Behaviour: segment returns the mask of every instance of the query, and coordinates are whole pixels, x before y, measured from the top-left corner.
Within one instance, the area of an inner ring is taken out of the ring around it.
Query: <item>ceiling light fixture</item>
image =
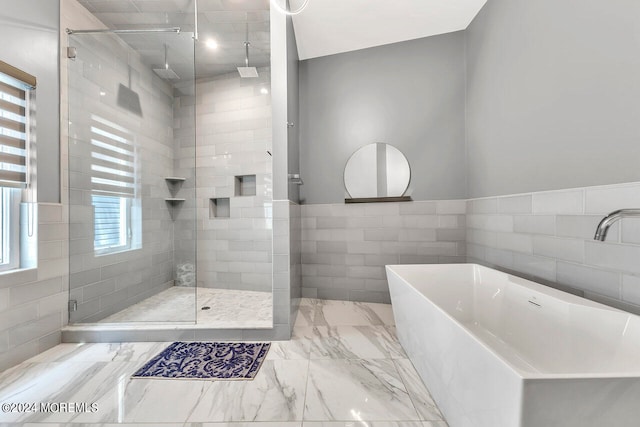
[[[213,39],[208,39],[205,44],[207,48],[214,50],[218,48],[218,43]]]
[[[263,87],[262,89],[261,87],[260,93],[264,95],[267,95],[269,92],[267,88]]]
[[[287,15],[296,15],[302,12],[307,6],[309,2],[309,0],[304,0],[303,4],[296,10],[295,11],[287,10],[286,7],[287,0],[271,0],[271,4],[279,11]],[[280,6],[277,1],[284,1],[285,5],[285,7]]]

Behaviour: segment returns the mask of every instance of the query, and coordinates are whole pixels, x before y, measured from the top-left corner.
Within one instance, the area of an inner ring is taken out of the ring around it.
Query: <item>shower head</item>
[[[259,77],[256,67],[237,67],[237,69],[242,79],[243,78],[255,78]]]
[[[164,54],[165,61],[164,68],[154,68],[153,70],[160,78],[168,80],[176,80],[180,78],[169,66],[167,58],[167,52],[168,48],[167,44],[164,44],[165,56]]]
[[[246,38],[244,43],[245,49],[245,67],[236,67],[239,73],[241,78],[255,78],[259,77],[256,67],[249,67],[249,49],[250,43],[248,39],[249,38],[248,25],[247,21],[246,32]]]
[[[172,69],[168,68],[160,68],[158,69],[154,68],[153,70],[160,78],[169,80],[174,79],[180,79],[180,78]]]

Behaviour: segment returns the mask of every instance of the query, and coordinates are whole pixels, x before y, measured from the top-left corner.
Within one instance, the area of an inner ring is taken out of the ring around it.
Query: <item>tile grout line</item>
[[[406,391],[410,401],[416,413],[419,422],[424,422],[423,418],[415,403],[411,393],[410,394],[409,389],[405,380],[399,370],[395,359],[390,359],[394,368],[396,371],[400,380],[405,388],[405,392]],[[408,357],[407,360],[409,360]]]
[[[311,342],[309,342],[309,352],[307,360],[307,374],[305,383],[303,404],[302,409],[302,413],[300,423],[300,427],[303,427],[304,423],[304,419],[306,410],[306,402],[308,391],[308,386],[310,374],[311,350]],[[316,315],[317,301],[314,300],[313,304],[309,304],[313,307],[312,315],[313,317],[310,322],[314,328],[315,326],[315,319]]]

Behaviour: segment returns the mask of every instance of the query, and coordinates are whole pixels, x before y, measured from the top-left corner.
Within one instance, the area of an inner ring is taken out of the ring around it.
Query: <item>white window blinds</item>
[[[136,150],[131,133],[123,127],[94,114],[91,118],[91,182],[92,202],[94,209],[94,250],[98,253],[106,254],[131,248],[131,213],[132,201],[136,196]]]
[[[28,120],[29,114],[29,101],[28,91],[35,88],[36,78],[1,61],[0,62],[0,186],[7,187],[25,187],[28,178],[27,167],[27,154],[29,126]]]
[[[127,130],[118,125],[93,115],[91,129],[92,159],[91,172],[92,193],[98,195],[125,197],[131,198],[135,196],[136,185],[135,180],[135,148],[131,136]]]

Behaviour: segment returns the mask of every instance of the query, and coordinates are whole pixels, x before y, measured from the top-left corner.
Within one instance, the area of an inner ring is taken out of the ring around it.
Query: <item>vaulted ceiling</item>
[[[306,59],[441,34],[467,29],[466,28],[488,0],[309,0],[307,7],[299,14],[293,16],[293,20],[300,59]],[[292,11],[300,6],[305,0],[290,0]]]

